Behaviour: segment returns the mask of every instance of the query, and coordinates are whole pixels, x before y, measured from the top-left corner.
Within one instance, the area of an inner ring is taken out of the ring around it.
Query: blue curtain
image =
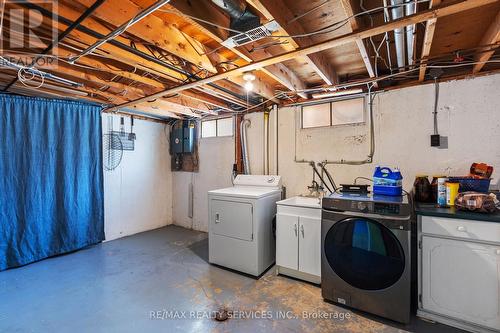
[[[104,240],[104,208],[102,158],[102,141],[100,108],[94,105],[58,100],[51,100],[4,95],[0,95],[0,270],[22,265],[52,256],[76,250]]]

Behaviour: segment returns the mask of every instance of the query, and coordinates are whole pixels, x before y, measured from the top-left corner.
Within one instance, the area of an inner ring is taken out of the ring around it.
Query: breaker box
[[[197,159],[196,155],[197,129],[196,122],[194,121],[184,120],[186,121],[180,121],[174,124],[171,129],[170,146],[170,150],[172,157],[172,169],[175,171],[197,171]]]

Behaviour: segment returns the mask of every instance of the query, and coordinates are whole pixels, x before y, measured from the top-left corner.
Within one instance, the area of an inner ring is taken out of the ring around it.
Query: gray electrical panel
[[[183,129],[184,128],[174,128],[172,129],[171,140],[171,150],[172,154],[178,154],[183,153],[184,140]]]
[[[171,126],[170,150],[172,157],[172,170],[177,171],[197,171],[198,166],[196,149],[197,131],[196,122],[186,120],[180,121]]]
[[[188,127],[184,127],[183,130],[184,135],[183,142],[183,152],[186,153],[191,153],[194,151],[194,147],[196,136],[196,134],[194,124],[191,127],[191,123]]]

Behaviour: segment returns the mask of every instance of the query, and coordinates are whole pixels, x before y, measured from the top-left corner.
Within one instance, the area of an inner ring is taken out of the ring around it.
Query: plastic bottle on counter
[[[442,177],[437,179],[437,202],[438,206],[442,207],[446,207],[447,195],[446,186],[446,182],[449,180],[445,177]]]
[[[458,194],[459,188],[459,183],[450,182],[446,182],[446,204],[449,208],[455,205],[455,200]]]
[[[432,201],[430,201],[431,191],[431,184],[429,183],[428,176],[426,175],[417,175],[414,184],[415,201],[423,203],[427,203]]]

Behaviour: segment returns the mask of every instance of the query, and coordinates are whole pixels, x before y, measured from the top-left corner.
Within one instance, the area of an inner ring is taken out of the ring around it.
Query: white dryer
[[[275,262],[275,240],[273,232],[273,220],[276,214],[276,202],[281,200],[281,177],[264,175],[238,175],[233,182],[233,187],[215,190],[208,192],[209,208],[209,262],[215,264],[256,276],[260,275]]]

